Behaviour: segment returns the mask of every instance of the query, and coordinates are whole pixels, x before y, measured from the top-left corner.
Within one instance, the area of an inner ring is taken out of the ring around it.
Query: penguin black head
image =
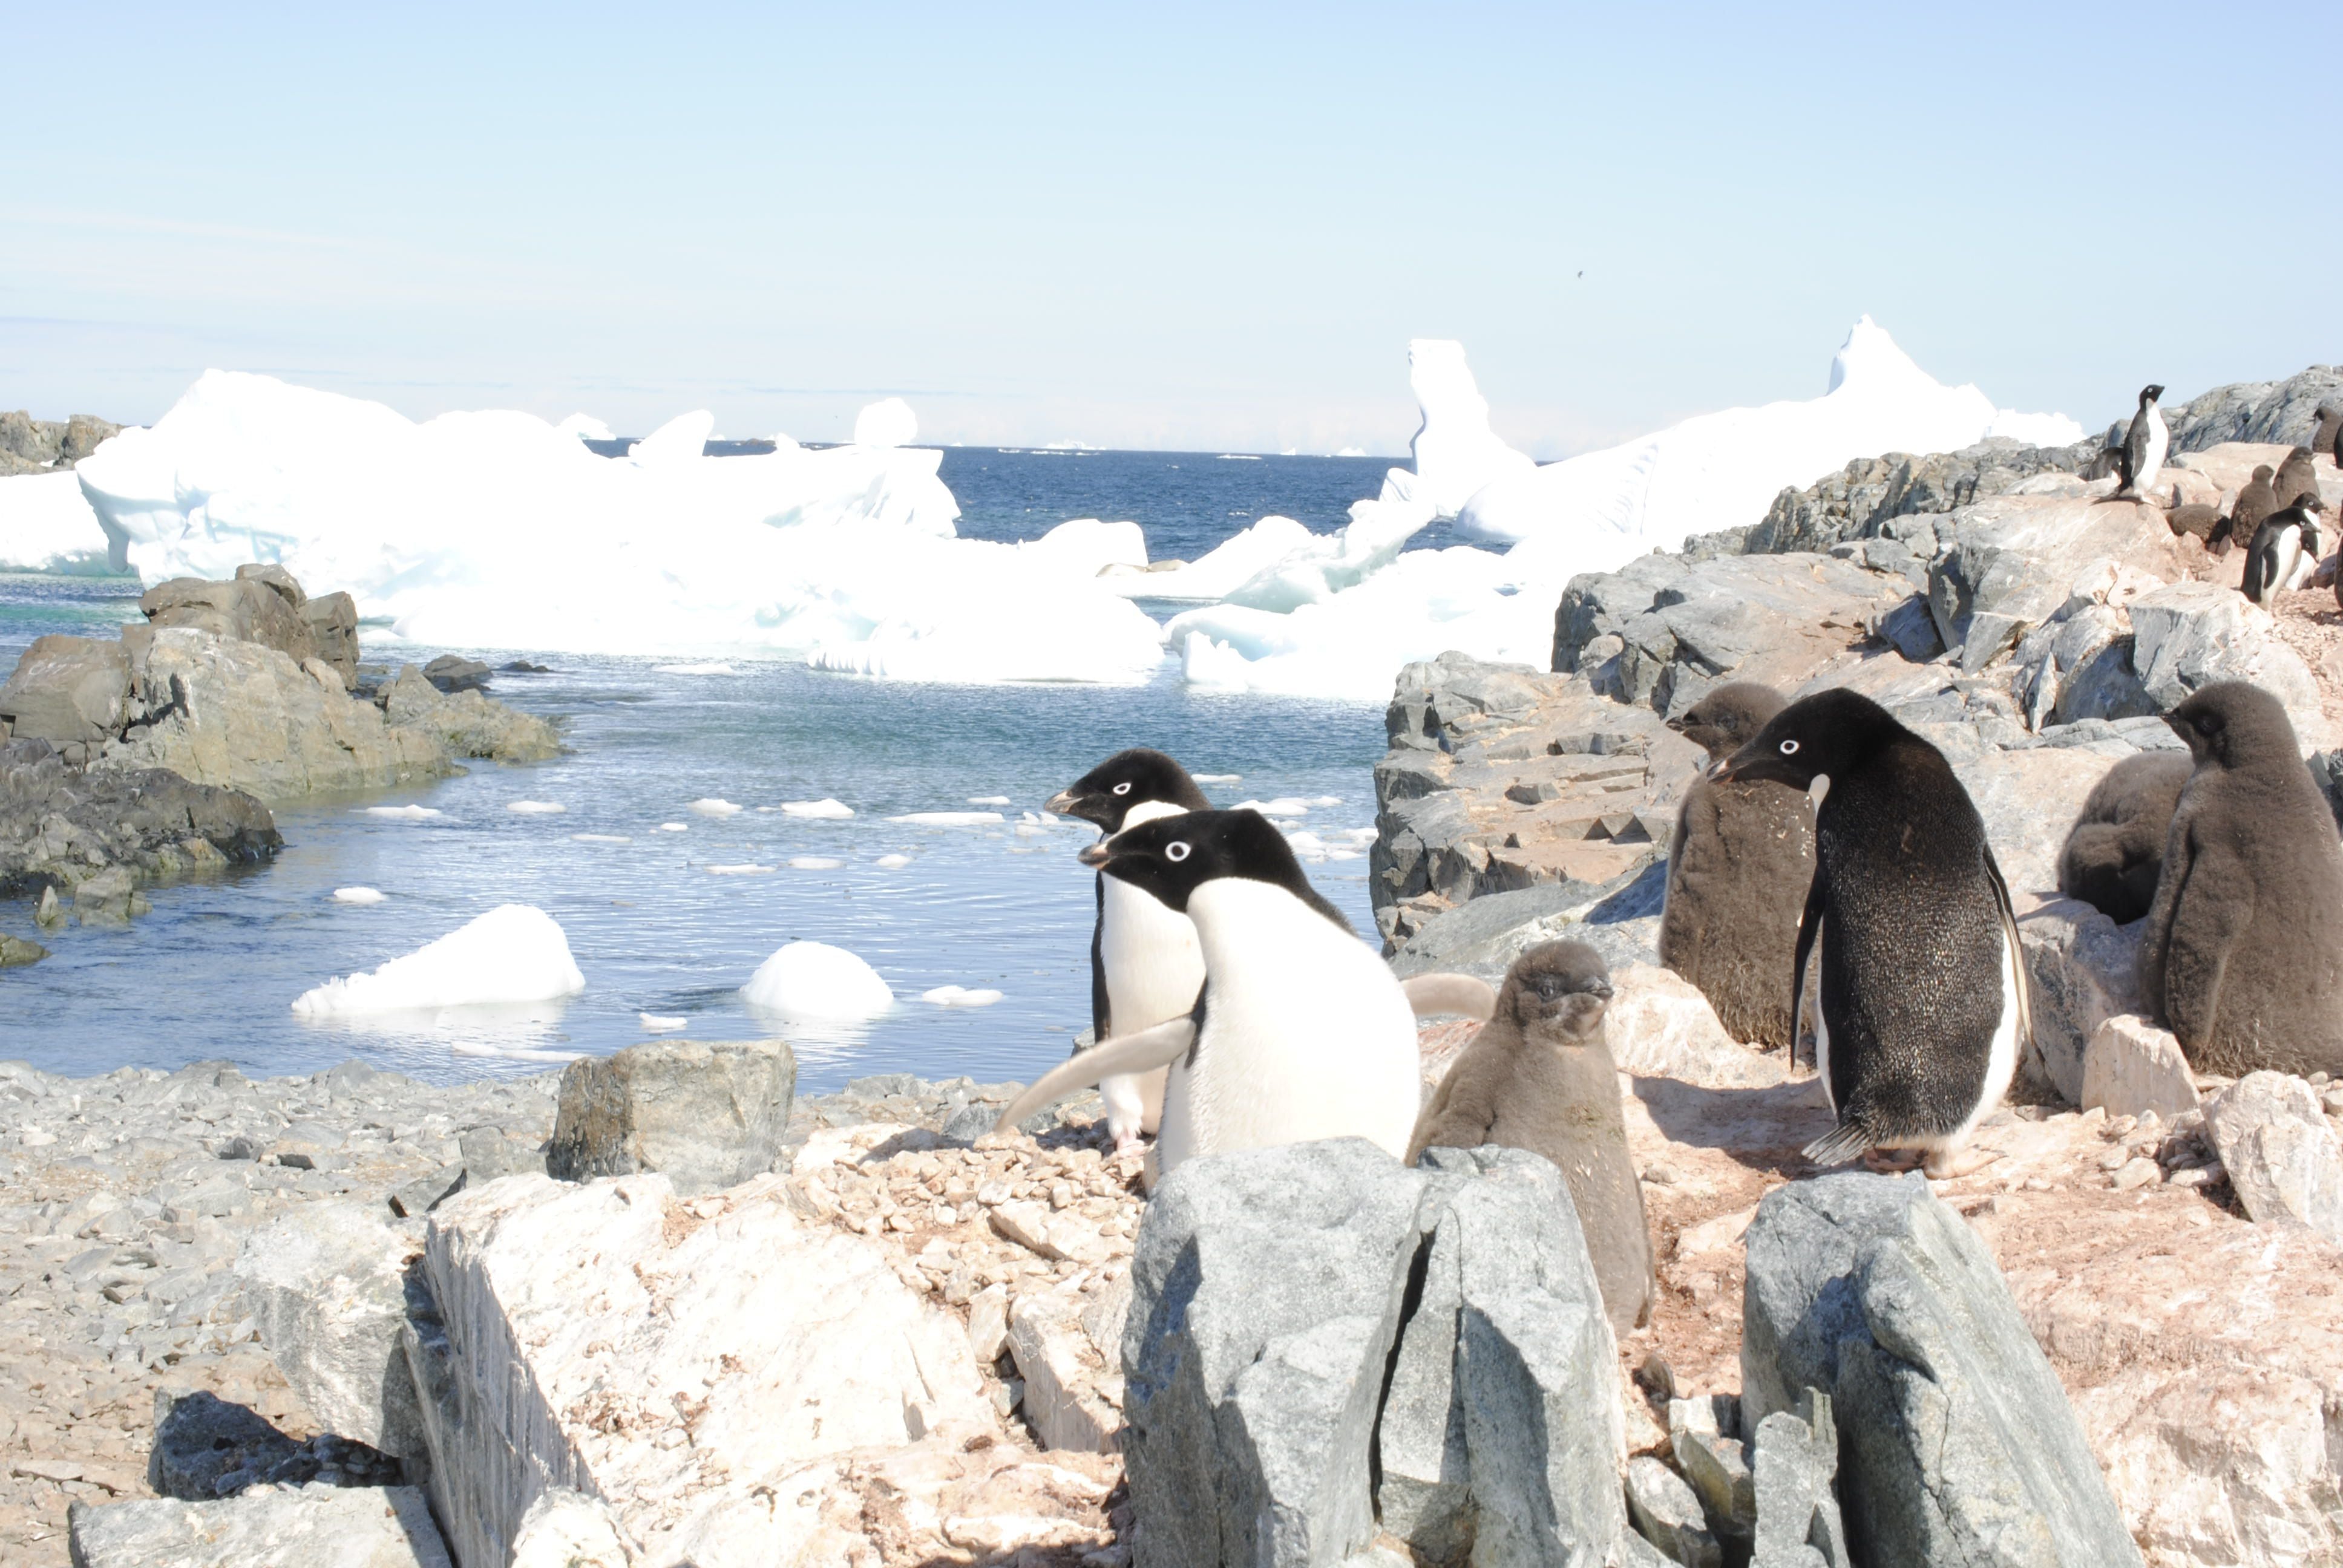
[[[1186,912],[1191,896],[1205,882],[1226,878],[1245,879],[1278,886],[1347,930],[1350,923],[1311,887],[1284,837],[1269,819],[1251,809],[1227,810],[1204,809],[1155,819],[1112,834],[1079,852],[1081,862],[1147,893],[1174,911]]]
[[[1208,809],[1211,803],[1178,761],[1157,750],[1139,748],[1123,750],[1108,759],[1049,801],[1044,809],[1054,814],[1070,815],[1092,822],[1110,835],[1121,831],[1132,807],[1146,803],[1167,804],[1187,811]]]
[[[1552,1027],[1573,1040],[1584,1040],[1596,1031],[1614,992],[1604,960],[1594,948],[1581,941],[1552,941],[1527,949],[1511,968],[1499,996],[1495,1016],[1513,1019],[1523,1030]]]
[[[2219,681],[2204,686],[2175,708],[2165,720],[2187,745],[2196,764],[2232,769],[2277,757],[2294,759],[2299,755],[2296,736],[2283,706],[2271,693],[2245,681]]]
[[[1785,699],[1774,689],[1755,681],[1730,682],[1706,693],[1680,717],[1666,720],[1667,727],[1704,748],[1713,763],[1725,759],[1754,738],[1785,706]]]
[[[2150,384],[2143,388],[2139,396],[2139,402],[2144,405],[2159,400],[2166,388],[2160,384]]]
[[[1808,789],[1818,776],[1835,778],[1860,764],[1896,738],[1910,733],[1880,705],[1855,691],[1836,688],[1815,693],[1785,707],[1737,751],[1708,770],[1711,779],[1735,781],[1773,780]]]

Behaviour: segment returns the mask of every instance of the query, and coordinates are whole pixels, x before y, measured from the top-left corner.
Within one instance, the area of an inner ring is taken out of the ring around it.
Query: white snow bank
[[[443,645],[711,658],[749,649],[808,656],[823,668],[917,679],[1143,681],[1163,657],[1154,625],[1095,579],[1101,560],[1074,548],[1035,549],[956,538],[957,504],[937,477],[941,451],[888,444],[907,434],[908,410],[870,413],[866,444],[729,457],[698,456],[703,416],[674,420],[616,461],[534,416],[510,411],[452,413],[418,424],[386,407],[247,374],[207,371],[151,429],[125,431],[80,465],[75,478],[120,558],[150,583],[183,574],[223,578],[246,560],[279,561],[319,591],[348,588],[365,618],[387,618],[397,637]]]
[[[528,905],[506,904],[483,914],[456,930],[371,971],[337,978],[302,995],[292,1003],[293,1012],[308,1019],[460,1006],[546,1000],[573,995],[586,985],[559,925],[542,910]]]
[[[812,819],[848,819],[855,815],[854,810],[831,797],[817,800],[783,802],[779,809],[784,814],[796,818]]]
[[[72,470],[55,473],[15,476],[0,479],[0,571],[93,575],[111,571],[107,538]]]
[[[1626,446],[1500,477],[1473,496],[1458,521],[1509,551],[1466,547],[1391,555],[1430,504],[1394,469],[1381,499],[1357,504],[1343,536],[1303,536],[1286,555],[1222,595],[1223,602],[1179,614],[1163,629],[1191,683],[1222,689],[1383,703],[1400,665],[1456,648],[1480,658],[1545,665],[1550,656],[1554,608],[1572,575],[1615,568],[1649,549],[1677,548],[1686,534],[1758,521],[1782,487],[1809,484],[1861,456],[1956,449],[1996,432],[2049,443],[2080,439],[2080,429],[2061,415],[2016,415],[1996,409],[1976,387],[1946,388],[1926,376],[1867,317],[1855,325],[1834,362],[1831,388],[1822,398],[1703,416]]]
[[[1999,409],[1974,385],[1947,388],[1920,369],[1867,315],[1856,323],[1834,358],[1825,396],[1699,416],[1631,443],[1501,478],[1473,498],[1458,518],[1463,532],[1500,542],[1531,541],[1554,571],[1607,570],[1650,548],[1676,549],[1687,535],[1759,521],[1781,488],[1807,487],[1855,459],[1897,452],[1925,453],[1956,450],[1996,433],[2048,445],[2080,440],[2081,427],[2061,415],[2020,415]]]
[[[749,1004],[794,1017],[833,1021],[855,1021],[877,1017],[891,1010],[894,997],[882,978],[860,958],[842,949],[815,941],[795,941],[781,947],[761,965],[740,992]]]

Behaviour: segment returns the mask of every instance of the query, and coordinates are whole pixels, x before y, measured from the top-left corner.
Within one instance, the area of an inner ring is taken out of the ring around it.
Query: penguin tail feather
[[[1805,1157],[1817,1165],[1831,1166],[1845,1163],[1858,1157],[1870,1148],[1874,1141],[1861,1125],[1850,1121],[1841,1121],[1832,1131],[1806,1145],[1802,1151]]]

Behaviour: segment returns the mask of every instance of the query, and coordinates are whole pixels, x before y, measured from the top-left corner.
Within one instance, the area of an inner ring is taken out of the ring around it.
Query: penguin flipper
[[[1402,981],[1401,988],[1418,1019],[1444,1014],[1461,1016],[1485,1023],[1494,1013],[1497,992],[1479,978],[1459,973],[1437,972],[1417,975]]]
[[[1041,1108],[1112,1075],[1141,1073],[1168,1065],[1191,1045],[1197,1029],[1192,1018],[1180,1017],[1137,1032],[1103,1042],[1070,1059],[1045,1073],[1013,1101],[995,1123],[994,1132],[1009,1130]]]
[[[1818,937],[1823,910],[1823,883],[1818,865],[1802,912],[1794,956],[1792,983],[1793,992],[1788,1048],[1795,1058],[1799,1036],[1800,1013],[1809,958]]]
[[[1983,854],[1984,865],[1995,894],[2004,936],[2016,979],[2015,992],[2017,1010],[2016,1028],[2014,1039],[2015,1055],[2022,1062],[2032,1050],[2034,1039],[2031,1019],[2028,971],[2016,927],[2014,906],[2004,878],[1988,845]]]
[[[1103,872],[1095,877],[1096,914],[1091,948],[1092,1034],[1093,1043],[1101,1043],[1111,1038],[1110,997],[1106,983],[1103,958]]]
[[[1803,1156],[1817,1165],[1827,1166],[1841,1164],[1859,1157],[1873,1145],[1874,1141],[1860,1124],[1851,1121],[1842,1121],[1832,1131],[1806,1145],[1802,1151]]]

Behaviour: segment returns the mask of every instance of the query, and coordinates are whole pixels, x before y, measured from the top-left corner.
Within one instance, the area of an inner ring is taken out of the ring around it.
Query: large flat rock
[[[294,1488],[258,1487],[228,1500],[197,1503],[169,1500],[136,1501],[96,1506],[75,1503],[70,1511],[71,1552],[75,1568],[453,1568],[421,1492],[414,1488],[359,1489],[314,1485]]]

